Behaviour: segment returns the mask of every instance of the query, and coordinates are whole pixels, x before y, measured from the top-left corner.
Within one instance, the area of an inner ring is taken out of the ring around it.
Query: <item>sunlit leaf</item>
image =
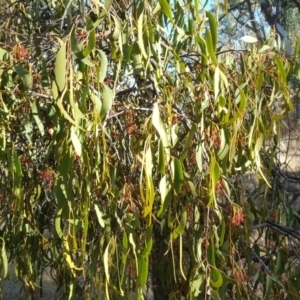
[[[159,217],[163,215],[164,215],[170,204],[172,198],[171,197],[172,186],[169,180],[167,175],[164,175],[161,179],[159,184],[159,188],[161,199],[161,206],[157,214],[158,216]]]
[[[102,83],[105,79],[107,75],[108,62],[107,57],[103,51],[99,49],[97,50],[100,56],[100,63],[101,63],[99,75],[99,81]]]
[[[217,27],[218,25],[215,17],[211,12],[207,11],[206,12],[206,16],[208,17],[210,29],[211,34],[212,38],[213,50],[216,51],[218,35],[218,29]]]
[[[61,92],[64,90],[66,83],[67,59],[66,61],[66,43],[60,41],[60,48],[56,56],[54,71],[55,76],[55,80],[59,90]]]
[[[254,43],[258,42],[257,38],[253,36],[242,36],[244,37],[240,38],[240,40],[246,43]]]
[[[168,155],[169,155],[170,147],[169,137],[168,137],[165,126],[162,121],[160,116],[158,104],[156,102],[153,107],[153,109],[152,122],[162,140],[163,145],[167,154]],[[167,161],[169,158],[170,157],[167,157]]]
[[[169,19],[171,22],[175,22],[173,21],[172,10],[170,4],[166,1],[168,0],[159,0],[159,5],[160,3],[161,8],[164,13]]]
[[[83,51],[85,57],[86,57],[91,53],[94,48],[96,43],[96,38],[95,31],[96,30],[92,29],[89,34],[88,43],[85,50],[84,49],[84,53]]]
[[[79,157],[81,156],[82,152],[82,146],[80,141],[75,131],[75,129],[72,125],[71,130],[71,140],[76,153]]]
[[[113,94],[112,90],[107,86],[108,85],[102,84],[103,92],[103,99],[100,114],[100,120],[102,120],[104,118],[111,108],[113,101]]]

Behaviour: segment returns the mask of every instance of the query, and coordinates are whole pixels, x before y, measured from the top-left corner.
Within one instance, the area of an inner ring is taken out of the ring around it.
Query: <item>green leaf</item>
[[[213,45],[211,33],[208,29],[206,29],[205,38],[207,48],[208,52],[209,55],[212,61],[216,66],[218,63],[215,53],[215,51]]]
[[[160,138],[158,145],[158,164],[157,169],[158,167],[158,172],[161,174],[165,174],[165,154],[162,141]]]
[[[16,65],[14,68],[16,72],[21,78],[25,89],[27,90],[32,89],[33,82],[32,79],[31,75],[28,70],[27,70],[20,65]]]
[[[152,122],[159,135],[160,136],[165,150],[167,154],[167,161],[169,160],[170,150],[170,145],[168,136],[166,131],[165,126],[162,121],[160,117],[159,108],[157,103],[154,104],[154,105],[152,117]]]
[[[278,72],[282,81],[283,84],[286,84],[286,73],[284,69],[284,66],[282,62],[281,58],[280,58],[276,56],[275,59],[278,70]]]
[[[107,0],[104,2],[104,6],[99,18],[101,20],[109,11],[111,6],[114,1],[115,0]],[[95,27],[96,28],[99,24],[94,23],[96,24],[94,25]]]
[[[173,24],[174,22],[172,14],[172,10],[170,4],[165,0],[159,0],[159,3],[161,7],[163,12],[168,18]]]
[[[110,282],[109,265],[109,250],[112,239],[112,237],[108,244],[106,248],[103,256],[104,268],[105,273],[107,282]]]
[[[206,16],[208,17],[210,29],[212,40],[213,51],[216,52],[216,49],[218,41],[218,25],[215,17],[211,12],[207,11],[206,12]]]
[[[210,173],[212,184],[212,189],[214,190],[218,181],[220,177],[220,170],[219,165],[214,156],[211,161]]]
[[[144,28],[144,6],[143,2],[141,2],[138,9],[138,44],[142,54],[145,57],[143,58],[147,58],[148,56],[145,49],[144,42],[144,38],[143,34]]]
[[[86,48],[83,53],[86,58],[90,53],[91,53],[94,48],[96,43],[96,38],[95,31],[96,30],[92,29],[89,34],[88,43]]]
[[[100,114],[100,120],[104,120],[103,119],[110,110],[113,102],[113,94],[112,90],[107,86],[108,85],[102,84],[103,90],[103,99]]]
[[[40,114],[38,102],[35,98],[32,103],[31,105],[32,113],[37,125],[40,132],[43,137],[45,133],[44,129],[44,126],[40,118]]]
[[[8,52],[8,51],[2,48],[0,48],[0,61],[2,61],[6,59],[6,58],[10,58],[11,56]]]
[[[205,151],[204,150],[202,147],[202,145],[200,141],[197,146],[196,144],[196,160],[199,171],[202,172],[203,170],[203,157],[204,153],[201,151]]]
[[[273,283],[272,277],[270,275],[266,275],[266,280],[265,291],[263,300],[269,300],[270,298],[271,293],[272,289]]]
[[[185,209],[184,209],[181,215],[180,221],[179,224],[173,232],[172,234],[172,238],[175,239],[181,234],[182,234],[182,233],[185,228],[187,221],[187,213]]]
[[[214,290],[210,289],[212,290],[210,290],[211,300],[222,300],[220,297],[218,292]]]
[[[62,211],[62,207],[57,213],[55,217],[54,224],[55,229],[58,236],[62,239],[63,239],[63,232],[61,226],[61,221]]]
[[[95,65],[94,63],[89,60],[89,59],[85,57],[86,58],[81,59],[81,63],[82,62],[86,65],[92,67],[96,66]]]
[[[143,286],[146,284],[148,276],[149,263],[149,259],[147,256],[144,260],[143,256],[139,255],[137,255],[138,265],[139,266],[138,271],[138,280],[140,285]]]
[[[165,213],[169,206],[171,201],[171,196],[172,186],[168,178],[170,177],[168,175],[164,175],[161,179],[159,184],[159,188],[161,201],[161,206],[157,214],[158,217],[162,217]]]
[[[82,152],[82,146],[80,141],[75,131],[76,130],[74,126],[72,126],[71,129],[71,140],[76,153],[79,157],[81,156]]]
[[[219,94],[220,88],[220,70],[218,66],[217,66],[215,70],[214,77],[214,90],[215,98],[215,102],[217,102]]]
[[[146,257],[148,256],[151,251],[153,244],[152,235],[153,229],[153,225],[151,225],[147,227],[146,234],[146,245],[143,251],[143,256]]]
[[[210,283],[213,287],[218,288],[220,288],[222,286],[223,280],[221,273],[214,267],[211,267],[210,271],[211,271]]]
[[[151,148],[149,146],[145,152],[145,177],[146,181],[145,192],[146,193],[145,198],[144,215],[142,216],[146,217],[148,214],[152,213],[154,198],[154,186],[152,178],[152,171],[153,167],[152,156]]]
[[[3,278],[6,278],[8,274],[8,262],[4,239],[0,237],[0,239],[2,242],[1,255],[1,259],[3,271]]]
[[[103,219],[103,215],[104,215],[100,210],[98,205],[95,202],[94,206],[97,217],[99,223],[102,228],[105,228],[105,223]]]
[[[82,48],[80,44],[79,46],[75,33],[75,28],[74,28],[71,33],[70,40],[71,48],[74,54],[80,53],[82,51],[81,47]]]
[[[21,183],[22,177],[22,168],[21,163],[19,159],[19,157],[17,153],[17,152],[12,153],[14,154],[13,160],[14,164],[14,170],[17,177],[19,183]]]
[[[174,186],[175,191],[178,193],[180,192],[184,179],[184,177],[181,163],[177,158],[173,158],[172,165],[173,180]]]
[[[60,92],[61,92],[64,90],[66,83],[67,62],[66,59],[66,43],[65,43],[60,40],[59,41],[61,45],[56,57],[54,69],[55,79],[57,86]]]
[[[221,159],[221,161],[225,158],[229,151],[229,136],[230,134],[227,128],[221,128],[220,132],[221,136],[221,143],[220,148],[217,155],[220,161]]]
[[[107,57],[103,51],[98,49],[99,50],[97,50],[100,56],[100,63],[101,63],[99,75],[99,82],[102,83],[105,79],[107,75],[108,63]]]

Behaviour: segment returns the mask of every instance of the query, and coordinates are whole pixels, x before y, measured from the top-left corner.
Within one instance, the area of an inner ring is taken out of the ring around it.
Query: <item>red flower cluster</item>
[[[242,208],[238,206],[234,206],[233,209],[233,214],[231,219],[231,223],[233,226],[237,226],[237,227],[241,225],[244,221],[244,214]]]

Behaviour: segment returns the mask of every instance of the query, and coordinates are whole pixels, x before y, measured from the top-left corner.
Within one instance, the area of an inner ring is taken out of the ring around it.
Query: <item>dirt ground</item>
[[[7,300],[26,300],[30,297],[26,293],[22,287],[22,283],[16,278],[13,264],[10,264],[9,269],[9,275],[7,279],[3,279],[0,283],[1,288],[3,292],[2,298],[0,299]],[[36,290],[33,296],[33,299],[37,299],[54,300],[58,298],[57,288],[54,282],[46,270],[43,275],[43,280],[42,299],[40,296],[40,290]]]

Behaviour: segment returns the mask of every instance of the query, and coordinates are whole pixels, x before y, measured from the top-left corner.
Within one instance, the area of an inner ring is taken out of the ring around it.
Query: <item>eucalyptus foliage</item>
[[[254,297],[253,282],[262,282],[264,296],[287,293],[298,288],[288,272],[274,264],[257,275],[253,274],[253,253],[260,257],[259,251],[250,242],[253,219],[261,221],[261,212],[254,202],[247,202],[240,185],[241,176],[250,169],[269,187],[273,159],[280,132],[280,121],[292,107],[287,82],[297,68],[297,59],[284,57],[272,39],[264,44],[247,44],[243,51],[223,49],[218,42],[218,24],[214,15],[204,10],[198,0],[185,2],[161,0],[157,1],[90,2],[61,1],[44,3],[40,1],[14,2],[2,8],[0,62],[0,94],[1,248],[2,278],[6,277],[9,262],[15,262],[16,273],[30,292],[37,288],[36,281],[47,266],[58,285],[61,297],[72,299],[143,299],[149,288],[157,299],[166,296],[173,299],[238,299]],[[268,163],[261,150],[267,150]]]

